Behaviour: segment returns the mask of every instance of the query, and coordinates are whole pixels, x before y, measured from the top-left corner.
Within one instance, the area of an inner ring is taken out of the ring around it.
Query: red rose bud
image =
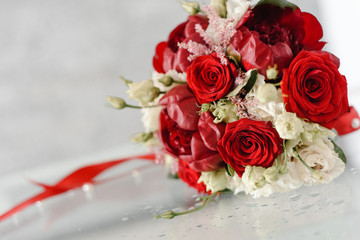
[[[347,95],[347,84],[345,76],[341,75],[338,70],[339,64],[339,60],[333,55],[327,52],[321,51],[301,51],[298,55],[292,62],[288,69],[284,69],[281,85],[284,98],[285,107],[288,112],[294,112],[299,117],[309,121],[317,123],[332,130],[337,120],[345,113],[349,111],[349,107]]]
[[[199,116],[199,107],[194,96],[186,85],[181,85],[173,88],[160,100],[159,104],[165,106],[160,115],[160,124],[159,137],[164,146],[166,153],[183,160],[190,164],[191,168],[197,171],[212,171],[221,168],[224,164],[216,148],[217,141],[221,138],[225,128],[224,124],[216,124],[213,122],[214,118],[207,112]]]
[[[189,54],[187,50],[178,48],[178,43],[183,42],[187,42],[191,40],[196,42],[203,43],[204,41],[200,36],[195,30],[195,25],[200,24],[205,30],[208,25],[208,20],[205,16],[201,15],[192,15],[194,16],[189,16],[187,21],[179,25],[171,32],[167,42],[161,42],[157,45],[153,59],[153,66],[156,71],[160,73],[165,73],[171,70],[175,70],[179,72],[185,72],[190,63],[187,58],[188,58]]]
[[[197,172],[190,167],[189,164],[182,160],[179,160],[179,165],[178,174],[179,178],[189,185],[189,186],[194,188],[200,193],[207,193],[210,195],[211,195],[211,191],[206,192],[206,185],[203,183],[198,183],[198,179],[200,178],[201,174],[198,172]]]
[[[225,96],[229,91],[233,85],[235,79],[238,73],[235,65],[231,63],[226,65],[222,65],[219,58],[214,54],[208,55],[197,57],[187,69],[187,80],[190,88],[193,92],[200,104],[207,103],[217,100]]]
[[[315,17],[309,13],[303,12],[298,8],[283,8],[269,4],[262,4],[255,7],[251,12],[250,16],[242,26],[238,26],[238,30],[232,39],[231,44],[241,55],[241,62],[245,69],[248,70],[256,68],[261,74],[266,76],[266,71],[268,67],[272,67],[276,64],[280,73],[282,69],[288,67],[291,61],[302,49],[309,50],[321,50],[325,43],[319,41],[323,34],[321,25]]]
[[[256,121],[244,118],[237,121],[227,124],[225,132],[218,144],[218,150],[224,161],[232,167],[237,173],[240,178],[245,170],[245,166],[259,166],[267,168],[272,166],[276,157],[281,154],[283,150],[282,145],[282,140],[276,130],[272,126],[271,122]]]

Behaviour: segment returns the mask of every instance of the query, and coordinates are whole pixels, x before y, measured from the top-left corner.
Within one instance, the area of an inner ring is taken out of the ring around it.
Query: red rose
[[[206,185],[202,182],[203,183],[198,183],[198,179],[199,179],[201,174],[198,172],[197,172],[190,167],[189,164],[182,160],[179,160],[178,165],[179,165],[178,174],[179,178],[189,185],[191,187],[195,188],[200,193],[207,193],[210,195],[211,195],[211,191],[206,192]]]
[[[288,69],[284,69],[281,85],[284,98],[285,107],[287,111],[296,113],[298,117],[314,122],[331,129],[339,118],[345,113],[349,111],[349,107],[347,95],[347,84],[345,76],[341,75],[338,70],[339,64],[339,59],[330,53],[322,51],[301,51],[298,55],[292,62]]]
[[[160,115],[160,129],[159,133],[160,139],[164,146],[166,153],[183,160],[190,164],[191,168],[197,171],[211,171],[216,170],[222,167],[224,163],[216,149],[217,142],[221,137],[225,129],[224,124],[214,124],[212,116],[208,113],[203,113],[200,117],[198,113],[199,109],[198,104],[194,96],[190,90],[186,85],[181,85],[173,88],[160,100],[159,104],[165,106]]]
[[[205,42],[195,30],[195,25],[200,24],[205,30],[208,25],[208,21],[206,17],[202,15],[193,15],[189,16],[187,21],[177,26],[170,34],[167,42],[161,42],[157,45],[154,58],[153,56],[153,65],[155,70],[160,73],[165,73],[170,70],[175,70],[179,72],[185,72],[190,63],[187,59],[189,55],[188,51],[184,49],[179,49],[177,44],[180,42],[187,42],[190,40],[201,43]]]
[[[282,151],[282,140],[276,130],[272,126],[271,122],[256,121],[244,118],[237,121],[227,124],[225,132],[218,144],[218,150],[224,161],[232,167],[237,173],[241,177],[247,165],[254,166],[260,166],[266,168],[272,166],[275,159]]]
[[[309,50],[321,50],[325,43],[319,41],[322,37],[322,27],[315,17],[309,13],[303,12],[298,8],[294,10],[291,8],[283,8],[269,4],[263,4],[255,7],[251,12],[249,17],[242,26],[239,26],[237,32],[232,39],[231,44],[240,54],[242,64],[246,70],[257,68],[261,74],[266,75],[267,66],[273,67],[276,63],[279,70],[288,67],[291,61],[302,49]]]
[[[194,60],[187,70],[187,81],[190,88],[193,92],[200,104],[207,103],[217,100],[221,98],[227,94],[233,85],[235,79],[238,73],[235,65],[231,63],[227,65],[222,65],[219,58],[214,54],[210,55],[206,55],[198,57]]]

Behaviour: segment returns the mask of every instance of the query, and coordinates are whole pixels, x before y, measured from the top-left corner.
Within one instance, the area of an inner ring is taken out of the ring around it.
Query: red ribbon
[[[39,201],[67,192],[67,191],[82,187],[85,184],[95,184],[97,183],[94,178],[106,170],[115,166],[123,163],[130,160],[140,159],[155,161],[155,154],[149,154],[143,155],[130,157],[117,160],[110,161],[86,166],[78,169],[68,175],[52,186],[33,181],[30,182],[43,187],[43,191],[40,193],[22,202],[0,216],[0,221],[2,221],[16,213],[33,204]]]
[[[339,118],[334,127],[337,132],[339,136],[347,134],[355,131],[359,129],[360,129],[360,118],[358,113],[355,108],[351,106],[350,109],[350,111],[344,114]]]

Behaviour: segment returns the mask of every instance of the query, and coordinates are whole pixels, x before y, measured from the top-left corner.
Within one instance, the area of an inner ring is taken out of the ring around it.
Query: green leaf
[[[345,154],[341,148],[331,139],[329,139],[332,143],[334,146],[334,150],[338,155],[338,156],[344,163],[345,165],[347,161]]]
[[[226,171],[227,172],[229,176],[233,177],[235,175],[235,171],[231,166],[227,164],[225,167]]]
[[[280,7],[280,8],[284,9],[288,7],[288,8],[292,8],[294,10],[298,8],[298,6],[292,3],[287,1],[288,0],[263,0],[259,1],[256,5],[256,6],[264,4],[270,4],[274,6]]]
[[[244,89],[246,93],[245,95],[253,88],[255,84],[257,79],[258,71],[257,69],[253,69],[255,70],[251,70],[250,77],[246,84],[243,88]]]

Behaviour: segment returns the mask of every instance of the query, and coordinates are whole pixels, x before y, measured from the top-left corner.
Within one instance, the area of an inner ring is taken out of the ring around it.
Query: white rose
[[[345,165],[335,152],[334,147],[330,140],[326,139],[319,140],[315,142],[310,145],[305,145],[299,148],[297,151],[303,161],[316,172],[312,173],[300,160],[295,160],[297,172],[299,176],[303,182],[310,185],[317,182],[326,183],[331,181],[338,176],[344,171]]]
[[[198,178],[198,183],[199,183],[203,182],[206,186],[206,190],[209,191],[210,189],[213,193],[226,189],[228,184],[228,178],[227,178],[225,169],[220,169],[220,170],[208,172],[201,172],[201,175],[199,179]]]
[[[249,1],[245,0],[229,0],[226,2],[227,16],[228,18],[232,18],[235,20],[235,24],[242,18],[245,13],[249,8],[250,4]]]
[[[160,89],[156,87],[154,87],[153,82],[152,80],[143,80],[145,81],[130,83],[128,84],[129,88],[126,92],[128,93],[129,98],[139,101],[139,102],[141,106],[145,106],[159,96]]]
[[[277,131],[282,139],[297,139],[300,135],[300,133],[304,131],[303,125],[303,121],[297,117],[295,113],[285,112],[281,113],[283,114],[278,115],[274,124]]]

